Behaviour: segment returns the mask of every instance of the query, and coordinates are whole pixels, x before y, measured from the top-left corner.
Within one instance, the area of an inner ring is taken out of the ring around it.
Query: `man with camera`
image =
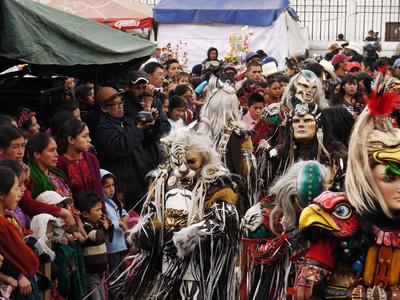
[[[170,128],[166,117],[162,110],[161,103],[155,97],[155,89],[149,83],[148,77],[146,73],[139,71],[132,71],[129,77],[129,91],[123,96],[125,116],[132,119],[138,128],[142,129],[144,136],[142,144],[144,151],[145,171],[147,172],[157,167],[160,161],[160,157],[158,144],[159,140],[166,132]]]

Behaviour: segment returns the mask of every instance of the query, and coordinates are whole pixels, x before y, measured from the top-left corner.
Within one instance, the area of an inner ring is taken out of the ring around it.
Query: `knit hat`
[[[394,63],[393,66],[396,67],[400,67],[400,58],[397,58]]]
[[[201,76],[202,70],[202,64],[196,64],[198,65],[194,65],[192,69],[192,73],[191,71],[192,75],[194,75]]]
[[[51,205],[55,205],[60,203],[64,201],[68,201],[72,203],[73,201],[74,200],[70,197],[63,197],[58,193],[54,191],[45,191],[38,195],[36,199],[41,202],[44,203]]]

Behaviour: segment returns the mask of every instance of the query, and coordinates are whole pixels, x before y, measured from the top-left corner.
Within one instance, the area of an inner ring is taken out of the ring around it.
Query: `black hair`
[[[280,81],[281,82],[279,77],[277,76],[270,76],[267,80],[268,86],[271,87],[273,83],[278,82],[280,85]]]
[[[10,145],[12,141],[22,137],[24,137],[21,131],[13,126],[11,125],[0,126],[0,149],[7,149]]]
[[[0,126],[6,125],[11,126],[13,126],[12,123],[13,120],[11,116],[3,114],[0,114]]]
[[[189,85],[187,84],[183,84],[181,85],[177,85],[174,91],[176,96],[181,96],[187,92],[187,91],[191,91],[191,89]]]
[[[189,79],[190,79],[190,75],[188,73],[184,72],[180,72],[177,76],[177,80],[178,82],[180,78],[187,77]]]
[[[214,47],[210,47],[207,51],[207,60],[210,60],[210,55],[211,51],[215,50],[217,54],[217,60],[218,58],[218,53],[219,55],[218,49]]]
[[[83,85],[79,85],[75,90],[75,95],[77,100],[81,102],[85,102],[86,101],[86,97],[91,93],[92,89],[86,84],[81,84]]]
[[[278,75],[279,80],[280,82],[289,83],[290,81],[290,77],[289,77],[285,75],[281,74],[282,75]]]
[[[259,82],[255,82],[256,86],[263,88],[265,88],[269,87],[269,86],[268,82],[264,81],[257,81]]]
[[[67,101],[63,103],[60,107],[60,110],[66,110],[72,112],[73,112],[77,109],[80,108],[80,105],[78,101],[77,100],[73,100],[71,101]]]
[[[92,208],[98,203],[102,203],[102,201],[96,193],[93,193],[80,191],[75,195],[74,200],[74,204],[77,209],[81,212],[85,212],[89,213]]]
[[[387,66],[387,62],[385,58],[379,58],[381,59],[377,59],[372,65],[372,67],[373,71],[377,71],[382,67]]]
[[[21,164],[15,160],[9,159],[3,159],[5,160],[0,160],[0,167],[7,167],[11,169],[15,174],[18,178],[19,177],[23,174],[23,168]]]
[[[186,103],[184,99],[182,97],[178,96],[174,95],[176,96],[172,96],[169,100],[169,109],[167,114],[169,118],[169,116],[173,109],[177,108],[186,107]]]
[[[261,64],[257,62],[250,62],[252,63],[247,63],[246,66],[247,70],[248,70],[252,67],[254,66],[259,67],[261,68]]]
[[[265,104],[265,100],[263,96],[261,94],[257,93],[254,93],[250,94],[247,100],[247,103],[248,107],[256,103],[261,103]]]
[[[56,135],[56,139],[58,147],[58,151],[61,155],[65,153],[66,153],[69,144],[68,143],[68,137],[76,138],[76,136],[77,136],[83,132],[87,124],[75,118],[72,118],[65,121],[61,126],[59,130],[57,131]]]
[[[343,78],[340,84],[340,87],[338,97],[333,97],[332,102],[332,106],[341,105],[344,103],[344,98],[345,94],[344,87],[346,83],[359,85],[358,84],[357,79],[355,75],[350,74],[346,74]],[[358,92],[357,91],[353,98],[359,98]]]
[[[323,128],[331,134],[333,138],[347,147],[348,147],[348,143],[350,138],[355,121],[353,116],[345,107],[338,106],[326,108],[322,110],[322,116],[321,120],[323,125]]]
[[[0,166],[0,179],[1,177],[0,184],[0,194],[4,195],[8,195],[10,193],[11,189],[15,183],[15,177],[17,177],[16,175],[11,168],[4,166]]]
[[[161,68],[163,71],[164,69],[163,65],[157,62],[149,62],[143,67],[143,71],[148,74],[153,74],[156,70],[157,68]]]
[[[121,218],[122,216],[122,212],[123,206],[121,202],[120,202],[118,198],[117,193],[116,187],[117,187],[116,183],[116,179],[114,175],[110,173],[109,173],[105,175],[101,178],[101,184],[104,185],[105,181],[108,179],[113,179],[114,183],[115,189],[114,195],[112,199],[115,204],[116,204],[118,208],[118,212]]]
[[[39,133],[37,134],[32,136],[29,140],[26,149],[26,157],[29,163],[30,162],[34,162],[34,153],[42,153],[47,147],[50,143],[53,138],[50,134],[44,133]]]
[[[51,118],[49,127],[51,131],[54,136],[57,136],[58,132],[64,123],[70,119],[71,119],[75,118],[71,111],[65,110],[60,110]]]
[[[372,79],[370,75],[368,73],[364,72],[360,72],[357,76],[357,80],[358,86],[360,82],[363,82],[364,85],[367,93],[368,95],[370,94],[372,89],[371,86]]]
[[[318,78],[320,78],[324,71],[324,70],[323,66],[318,63],[308,63],[304,65],[302,69],[305,70],[309,70],[313,72]]]
[[[203,80],[200,78],[191,78],[190,81],[190,83],[194,89],[201,84],[204,80]]]
[[[164,63],[166,70],[169,70],[170,66],[174,63],[180,64],[178,63],[180,62],[176,59],[170,59],[168,60]]]

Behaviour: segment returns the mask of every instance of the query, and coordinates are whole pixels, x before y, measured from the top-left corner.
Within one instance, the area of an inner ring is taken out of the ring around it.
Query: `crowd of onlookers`
[[[245,71],[238,72],[239,62],[226,62],[220,59],[217,48],[210,47],[202,64],[195,65],[189,73],[184,72],[176,59],[162,61],[155,55],[138,71],[131,72],[128,79],[117,86],[95,86],[90,83],[80,83],[79,79],[65,78],[65,99],[50,120],[38,120],[35,112],[22,107],[13,115],[0,115],[0,233],[2,237],[0,244],[1,263],[0,274],[0,291],[5,299],[39,299],[43,290],[50,289],[53,299],[81,299],[90,292],[90,299],[105,299],[106,290],[110,299],[124,299],[118,289],[105,289],[105,277],[116,278],[123,268],[123,258],[127,250],[124,234],[132,224],[140,212],[149,182],[145,176],[160,164],[164,154],[160,146],[160,138],[199,119],[202,106],[206,104],[207,80],[212,73],[229,81],[235,87],[243,116],[243,124],[252,131],[267,109],[280,101],[291,78],[301,70],[310,70],[319,78],[326,98],[331,106],[345,107],[351,115],[357,116],[364,106],[364,96],[369,94],[377,72],[387,67],[394,77],[400,78],[400,58],[380,58],[378,45],[369,44],[363,49],[351,43],[344,48],[338,43],[332,43],[324,59],[312,59],[301,53],[286,57],[286,70],[282,71],[276,60],[261,50],[247,53],[244,58]],[[39,275],[39,263],[52,262],[52,275],[49,279]],[[51,225],[51,248],[46,245],[49,222]]]

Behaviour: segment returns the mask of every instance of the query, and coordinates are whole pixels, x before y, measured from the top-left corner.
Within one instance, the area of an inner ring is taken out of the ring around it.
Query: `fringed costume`
[[[139,246],[139,253],[135,255],[132,263],[114,284],[119,285],[126,291],[129,299],[235,299],[235,265],[239,244],[239,220],[236,208],[237,195],[233,189],[229,171],[223,167],[217,153],[212,147],[209,139],[190,130],[184,129],[173,133],[162,141],[167,145],[169,156],[169,163],[161,166],[153,172],[153,181],[138,224],[135,228],[133,234]]]

